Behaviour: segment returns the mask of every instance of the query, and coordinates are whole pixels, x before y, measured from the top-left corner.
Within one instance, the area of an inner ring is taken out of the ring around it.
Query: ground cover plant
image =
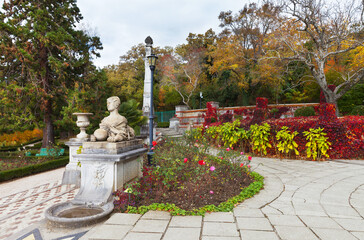
[[[188,136],[182,140],[175,139],[163,141],[154,146],[155,150],[155,154],[153,160],[154,166],[144,166],[143,171],[143,177],[138,181],[127,185],[124,190],[115,192],[115,208],[117,211],[134,213],[143,213],[151,209],[165,210],[169,211],[174,215],[189,215],[197,214],[202,215],[208,211],[231,211],[235,204],[242,201],[258,192],[263,185],[262,177],[250,171],[250,164],[251,158],[240,152],[233,151],[228,147],[215,156],[208,154],[208,146],[202,141],[196,141],[192,136]]]

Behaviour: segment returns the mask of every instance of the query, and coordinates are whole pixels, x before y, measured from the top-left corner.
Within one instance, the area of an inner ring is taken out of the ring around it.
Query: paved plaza
[[[180,239],[187,240],[259,240],[291,239],[304,240],[318,239],[329,240],[338,239],[342,240],[359,239],[364,239],[364,161],[333,161],[319,162],[292,160],[283,160],[263,158],[253,158],[252,168],[265,177],[265,187],[260,193],[235,207],[234,212],[206,214],[204,218],[200,216],[170,216],[169,212],[150,211],[144,215],[115,213],[106,221],[97,225],[79,229],[66,230],[48,227],[44,220],[38,221],[43,217],[44,209],[59,200],[65,201],[72,198],[77,191],[73,186],[60,186],[59,182],[45,183],[31,192],[25,190],[10,197],[3,196],[3,191],[8,183],[4,183],[0,185],[2,195],[0,201],[1,207],[0,230],[2,235],[0,239],[6,239],[7,235],[12,235],[9,239],[41,239],[45,240],[58,239],[142,240],[176,240]],[[35,215],[40,218],[31,220]],[[22,228],[26,228],[22,232],[18,232]],[[17,211],[12,210],[17,206]],[[52,200],[46,201],[47,197]]]

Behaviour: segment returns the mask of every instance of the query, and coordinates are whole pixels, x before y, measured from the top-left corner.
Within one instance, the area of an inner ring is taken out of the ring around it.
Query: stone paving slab
[[[240,231],[241,235],[241,239],[244,240],[279,240],[279,239],[275,232],[271,231],[260,231],[246,230],[242,230]]]
[[[269,220],[273,226],[299,226],[303,227],[305,226],[302,222],[297,216],[289,215],[267,215]]]
[[[342,229],[342,227],[335,221],[329,217],[328,216],[324,217],[312,216],[300,216],[300,217],[302,220],[307,226],[313,228],[311,227],[330,229]]]
[[[355,237],[347,231],[346,231],[342,229],[334,229],[316,228],[312,228],[313,231],[318,235],[321,240],[343,239],[348,240],[353,240],[358,239]]]
[[[260,217],[264,218],[265,217],[260,209],[255,209],[239,207],[237,207],[233,209],[234,216],[239,217]]]
[[[220,223],[214,222],[204,222],[203,226],[203,230],[202,235],[205,236],[213,236],[230,237],[239,236],[239,234],[237,230],[236,223],[230,223],[218,222]]]
[[[313,240],[318,239],[312,232],[309,228],[303,227],[282,226],[281,226],[277,226],[275,227],[278,234],[283,240]]]
[[[234,215],[232,212],[214,212],[210,213],[207,213],[204,218],[204,221],[207,222],[228,222],[232,223],[235,222]]]
[[[177,228],[171,227],[169,228],[168,228],[163,238],[163,240],[187,240],[185,239],[192,240],[198,240],[200,239],[200,235],[201,229],[199,228]]]
[[[143,233],[135,232],[131,232],[122,240],[161,240],[162,238],[162,233]]]
[[[81,240],[87,240],[85,239],[92,240],[122,240],[126,235],[132,227],[133,226],[123,225],[108,225],[104,224],[106,225],[101,225],[96,227],[92,229],[81,238]]]
[[[349,231],[364,231],[364,220],[362,219],[357,219],[339,218],[334,218],[335,221],[345,229]]]
[[[242,238],[238,237],[226,237],[210,236],[204,236],[203,235],[202,240],[239,240]]]
[[[202,216],[173,216],[169,224],[169,227],[179,227],[196,228],[201,228],[202,226]]]
[[[248,218],[244,218],[238,217],[237,220],[238,228],[244,230],[258,230],[269,231],[273,231],[273,229],[268,219],[264,218],[254,218],[250,217]]]
[[[138,221],[135,226],[132,230],[134,232],[145,232],[158,233],[162,233],[166,230],[167,224],[168,226],[169,221],[165,220],[148,220],[142,219]]]
[[[135,225],[135,223],[139,220],[142,215],[138,214],[119,213],[114,213],[105,223],[105,224],[114,225]]]

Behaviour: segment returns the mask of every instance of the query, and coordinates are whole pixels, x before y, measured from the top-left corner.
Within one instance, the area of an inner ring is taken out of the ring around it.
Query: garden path
[[[15,233],[43,219],[45,210],[52,205],[60,202],[67,201],[74,198],[76,191],[75,187],[72,185],[61,185],[61,181],[64,170],[64,168],[53,170],[0,184],[0,240],[5,239]]]
[[[114,214],[105,222],[95,226],[82,237],[72,237],[66,239],[120,239],[125,240],[142,239],[151,240],[155,239],[170,240],[186,239],[191,240],[253,240],[258,239],[267,240],[282,239],[293,240],[318,239],[327,240],[338,239],[342,240],[359,239],[364,239],[364,161],[333,161],[319,162],[292,160],[284,160],[261,158],[253,158],[252,169],[265,176],[265,187],[260,193],[235,207],[233,212],[227,213],[209,213],[205,217],[197,216],[170,216],[168,212],[150,211],[142,216],[137,214]],[[56,228],[51,232],[45,226],[37,225],[44,240],[55,239]],[[56,237],[65,236],[60,234]]]

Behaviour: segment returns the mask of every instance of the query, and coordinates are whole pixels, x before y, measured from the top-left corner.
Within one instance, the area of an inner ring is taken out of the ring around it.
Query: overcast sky
[[[204,33],[211,28],[216,32],[220,32],[218,16],[221,11],[226,11],[231,10],[236,13],[249,1],[247,0],[156,0],[152,1],[140,0],[78,0],[78,5],[84,18],[84,23],[94,30],[100,38],[104,48],[101,52],[101,57],[94,61],[97,67],[102,67],[112,64],[118,64],[120,56],[126,53],[131,47],[140,43],[144,43],[145,38],[150,35],[153,39],[154,45],[159,47],[170,46],[174,47],[179,44],[185,43],[189,33]]]
[[[246,3],[258,1],[250,0],[163,0],[102,0],[78,0],[77,3],[84,18],[82,23],[100,38],[104,48],[101,52],[101,57],[94,60],[96,66],[103,67],[112,64],[118,64],[120,56],[125,54],[131,47],[140,43],[144,43],[145,37],[150,36],[154,39],[154,45],[159,47],[170,46],[174,47],[179,44],[185,43],[189,33],[204,34],[208,29],[212,28],[216,33],[220,32],[218,16],[221,11],[226,11],[231,10],[236,14]],[[0,0],[0,6],[2,6],[4,0]]]

